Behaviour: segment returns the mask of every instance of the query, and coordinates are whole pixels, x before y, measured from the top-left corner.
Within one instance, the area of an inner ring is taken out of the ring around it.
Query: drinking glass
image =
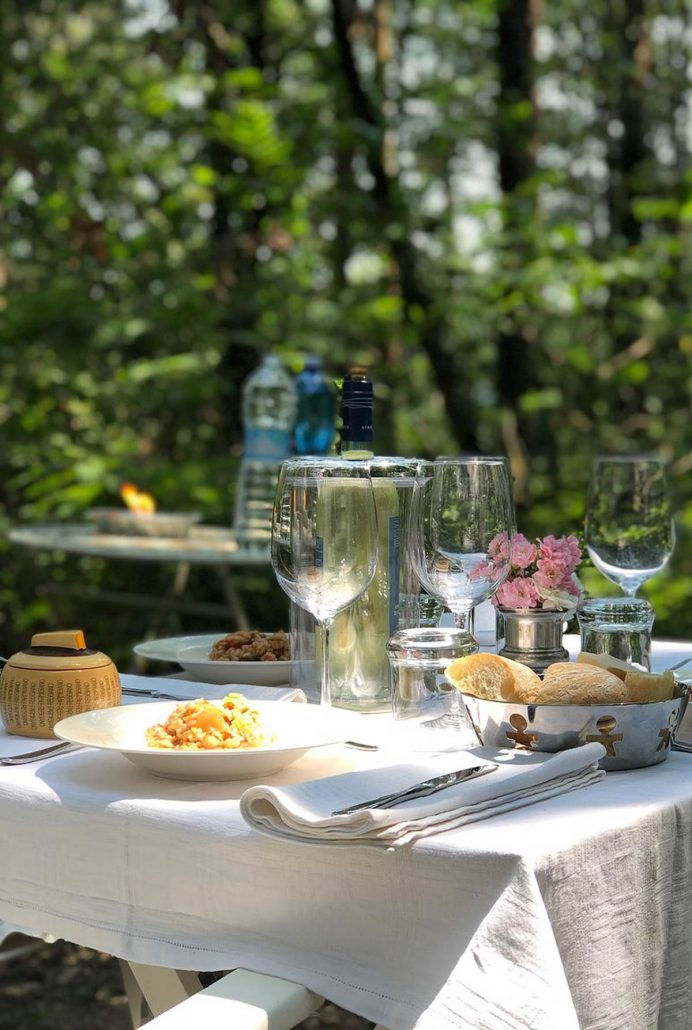
[[[334,616],[360,596],[373,579],[377,560],[377,521],[373,490],[367,463],[324,458],[296,458],[284,462],[279,475],[272,524],[271,553],[273,567],[279,584],[291,600],[312,614],[321,631],[322,641],[320,661],[320,696],[322,705],[332,704],[328,654],[330,625]]]
[[[469,616],[473,607],[492,595],[504,581],[511,568],[510,539],[515,525],[509,469],[505,458],[474,458],[444,458],[419,463],[416,488],[413,503],[416,532],[414,536],[414,566],[423,588],[453,611],[456,627],[467,632],[469,641],[475,643],[469,629]]]
[[[673,553],[675,535],[672,510],[663,463],[652,457],[599,457],[595,461],[589,486],[585,519],[585,540],[588,552],[596,568],[621,588],[626,595],[634,597],[642,584],[664,568]]]

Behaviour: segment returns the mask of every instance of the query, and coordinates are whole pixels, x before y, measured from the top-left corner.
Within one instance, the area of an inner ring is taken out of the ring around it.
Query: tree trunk
[[[509,286],[521,277],[522,266],[530,259],[530,242],[536,211],[534,196],[528,185],[535,171],[536,117],[533,95],[533,47],[534,13],[531,0],[504,0],[500,7],[498,20],[497,55],[500,88],[497,110],[497,149],[500,186],[502,194],[505,242],[502,260]],[[519,409],[520,399],[535,379],[531,369],[532,328],[523,312],[517,311],[510,314],[497,335],[497,386],[500,403],[504,410],[503,433],[515,474],[520,500],[524,490],[527,473],[526,441],[530,431]]]
[[[367,127],[360,138],[374,183],[372,194],[376,202],[380,237],[389,241],[390,252],[398,275],[405,316],[416,329],[421,347],[426,351],[431,364],[434,380],[444,399],[447,415],[459,447],[465,451],[475,452],[478,448],[475,419],[466,381],[463,374],[463,361],[451,342],[443,307],[426,287],[424,270],[417,251],[411,241],[412,231],[409,213],[403,200],[394,171],[395,163],[390,157],[392,175],[382,159],[390,143],[381,114],[362,83],[352,46],[350,32],[357,11],[350,0],[332,0],[332,22],[340,69],[346,85],[352,117]]]

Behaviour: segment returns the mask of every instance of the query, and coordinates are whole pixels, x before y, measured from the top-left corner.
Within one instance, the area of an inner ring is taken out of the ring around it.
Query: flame
[[[156,509],[156,504],[155,500],[151,494],[144,492],[140,492],[138,488],[132,483],[127,482],[120,485],[120,495],[129,510],[137,514],[153,514]]]

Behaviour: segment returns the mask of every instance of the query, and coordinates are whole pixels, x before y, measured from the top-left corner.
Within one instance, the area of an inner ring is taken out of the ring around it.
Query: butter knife
[[[366,809],[394,807],[399,804],[436,793],[452,785],[490,773],[496,769],[498,765],[491,763],[486,763],[478,766],[455,771],[429,778],[401,791],[379,796],[375,798],[333,811],[331,815],[349,814]]]

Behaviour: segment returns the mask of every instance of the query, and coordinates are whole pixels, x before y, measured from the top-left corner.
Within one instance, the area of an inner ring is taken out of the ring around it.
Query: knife
[[[155,689],[144,689],[121,687],[121,693],[131,696],[138,696],[155,698],[161,700],[174,700],[179,701],[194,700],[200,695],[181,695],[172,693],[168,693]]]
[[[340,809],[333,811],[332,815],[348,814],[366,809],[393,807],[401,803],[436,793],[450,786],[494,771],[498,766],[492,763],[486,763],[478,766],[455,771],[436,776],[417,783],[401,791],[384,795]]]

